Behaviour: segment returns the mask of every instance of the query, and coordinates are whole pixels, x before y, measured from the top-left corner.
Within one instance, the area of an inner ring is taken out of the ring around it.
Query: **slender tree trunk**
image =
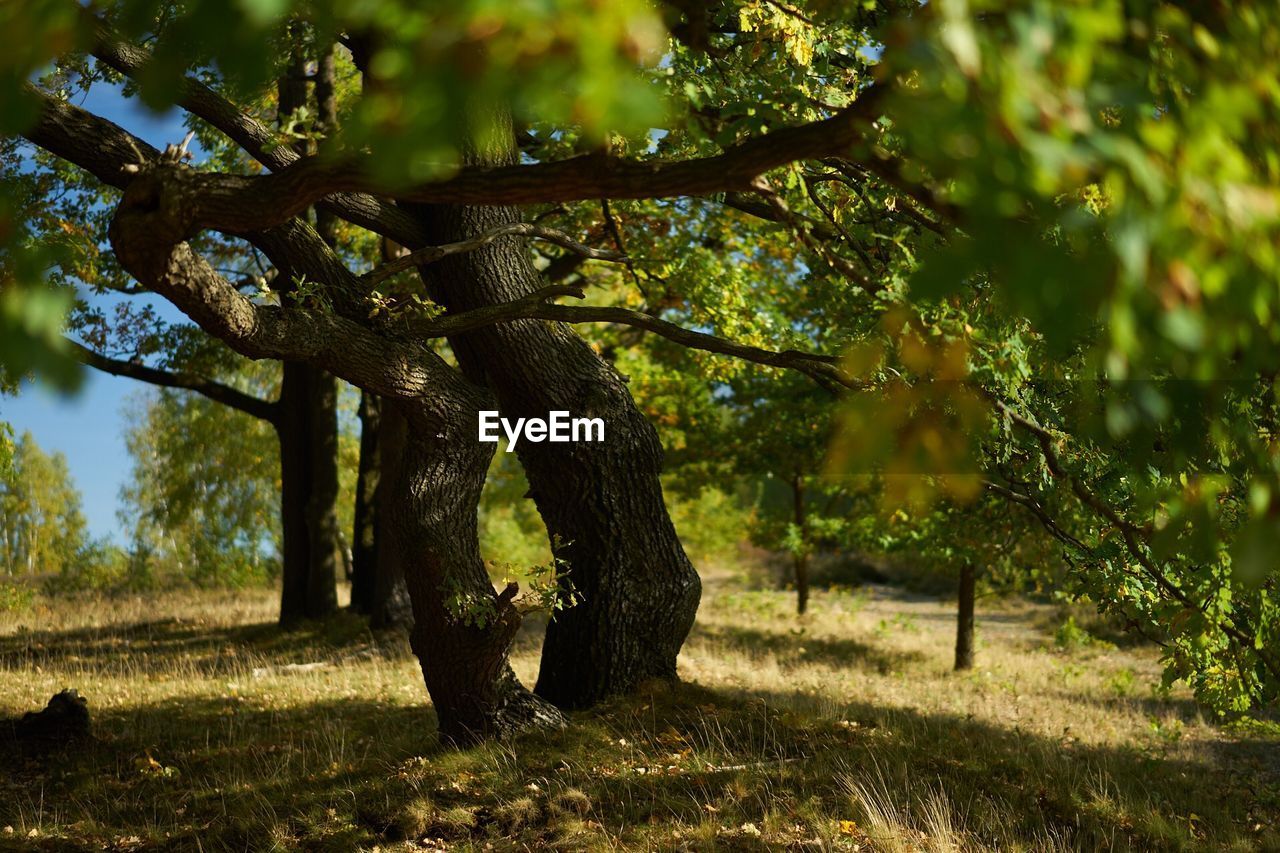
[[[386,404],[376,395],[366,391],[361,394],[359,411],[361,438],[354,519],[355,539],[351,600],[351,609],[369,616],[371,627],[381,628],[410,623],[412,616],[402,566],[397,551],[381,545],[387,540],[384,484],[393,481],[397,473],[407,427],[400,411]],[[404,251],[384,238],[382,242],[382,255],[385,262]]]
[[[369,623],[372,628],[389,628],[393,625],[412,625],[413,617],[408,590],[404,584],[404,559],[402,553],[386,544],[392,537],[389,526],[392,509],[390,502],[394,497],[387,484],[396,482],[403,465],[404,445],[408,438],[408,426],[401,411],[384,403],[378,427],[379,461],[379,488],[375,498],[375,534],[376,544],[370,594]]]
[[[547,629],[536,692],[562,708],[583,707],[652,678],[675,679],[677,654],[692,625],[700,596],[700,581],[683,550],[668,516],[659,479],[663,453],[656,432],[632,400],[624,380],[574,332],[561,324],[519,320],[449,339],[466,375],[493,388],[504,417],[546,417],[549,411],[564,410],[576,417],[598,417],[604,420],[605,441],[598,443],[520,443],[516,448],[558,557],[568,564],[568,580],[580,595],[580,604],[557,613]],[[504,238],[480,250],[453,256],[420,270],[433,298],[453,312],[517,298],[542,286],[523,240]],[[519,219],[516,209],[455,206],[415,207],[435,244],[457,240]]]
[[[563,726],[563,718],[556,709],[521,686],[508,665],[508,656],[522,617],[514,604],[515,584],[496,594],[479,553],[477,509],[493,447],[475,441],[475,407],[457,406],[455,399],[482,399],[482,394],[459,378],[454,394],[441,395],[441,402],[387,403],[383,410],[400,409],[409,423],[399,460],[399,473],[390,484],[389,528],[392,535],[384,550],[394,549],[402,558],[415,622],[410,638],[438,717],[441,739],[460,746],[488,737],[507,736],[530,726]]]
[[[342,546],[337,513],[337,503],[339,492],[337,400],[337,379],[326,372],[307,368],[310,394],[307,407],[310,435],[310,492],[307,503],[307,528],[310,553],[306,588],[308,617],[315,619],[329,616],[337,611],[336,583],[341,567]]]
[[[303,364],[285,363],[281,400],[281,417],[278,432],[281,446],[283,563],[280,623],[289,625],[305,619],[323,619],[337,611],[336,583],[341,549],[336,510],[338,490],[337,450],[336,381],[332,376]]]
[[[797,613],[801,615],[806,614],[809,595],[809,556],[806,532],[806,511],[804,483],[801,476],[797,475],[792,480],[794,507],[794,523],[800,535],[799,549],[793,554],[794,576],[797,595]]]
[[[306,516],[307,496],[307,458],[305,434],[299,407],[284,404],[287,397],[296,396],[298,385],[296,366],[285,362],[281,398],[280,417],[276,426],[280,444],[282,557],[281,598],[279,620],[282,625],[294,624],[306,618],[306,579],[308,575],[309,551]]]
[[[974,632],[975,568],[972,562],[966,560],[961,565],[958,589],[958,611],[954,669],[963,670],[972,668],[974,663]]]
[[[323,619],[337,611],[336,583],[342,551],[336,508],[339,487],[338,470],[337,380],[327,372],[302,364],[284,363],[283,373],[280,433],[282,469],[282,521],[284,548],[280,622],[288,625],[303,619]],[[306,58],[301,47],[296,46],[285,74],[278,83],[278,110],[281,123],[307,103]],[[332,50],[320,59],[317,98],[321,111],[321,125],[326,128],[333,120],[333,79]],[[336,221],[326,215],[317,218],[318,230],[331,247],[335,243]]]
[[[362,390],[358,412],[361,430],[353,520],[352,567],[350,608],[357,613],[368,614],[373,610],[377,554],[377,500],[380,484],[380,442],[379,438],[381,402],[377,396]]]

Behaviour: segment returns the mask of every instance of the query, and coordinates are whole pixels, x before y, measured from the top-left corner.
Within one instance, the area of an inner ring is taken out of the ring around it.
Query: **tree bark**
[[[286,625],[305,619],[323,619],[337,611],[336,581],[343,550],[336,509],[339,488],[338,469],[337,381],[332,375],[307,364],[284,362],[281,400],[282,519],[284,550],[280,622]],[[278,124],[307,104],[306,58],[300,46],[295,47],[285,74],[278,83]],[[326,130],[334,119],[332,49],[321,60],[316,85],[320,124]],[[330,248],[336,244],[336,220],[327,212],[317,219],[317,230]],[[287,294],[292,284],[287,281],[283,290]]]
[[[511,670],[507,659],[522,618],[513,601],[517,589],[513,583],[500,596],[494,589],[479,552],[477,508],[494,446],[475,441],[475,408],[446,400],[386,404],[400,411],[408,423],[399,460],[399,473],[390,484],[389,539],[384,550],[394,549],[403,561],[415,622],[410,639],[439,720],[440,737],[449,744],[464,745],[489,737],[505,737],[532,726],[561,726],[565,720],[553,706],[523,688]],[[475,389],[458,395],[474,400],[482,396]]]
[[[972,668],[974,663],[974,613],[976,572],[973,563],[967,560],[961,564],[958,591],[958,610],[954,668],[958,671]]]
[[[797,596],[797,612],[800,616],[806,613],[809,596],[809,556],[806,535],[806,516],[805,493],[803,479],[798,475],[793,479],[794,523],[801,539],[798,549],[793,556],[794,578]]]
[[[373,610],[377,554],[377,500],[380,484],[380,442],[379,438],[381,401],[377,396],[367,392],[361,392],[358,414],[361,430],[353,519],[352,568],[350,608],[356,613],[369,614]]]
[[[558,558],[567,562],[568,580],[580,595],[580,603],[556,614],[547,629],[536,692],[562,708],[584,707],[612,694],[626,692],[648,678],[675,679],[677,654],[693,623],[702,588],[669,520],[659,479],[663,453],[656,432],[632,400],[623,378],[566,325],[536,321],[516,321],[451,337],[450,343],[468,377],[492,387],[504,417],[546,417],[549,411],[566,410],[576,417],[601,417],[606,425],[604,443],[520,443],[516,448]],[[484,248],[419,268],[433,299],[455,312],[520,298],[542,285],[522,239],[503,238]],[[514,208],[454,206],[413,207],[432,243],[452,242],[519,219]]]
[[[390,509],[390,485],[398,475],[407,429],[403,414],[375,395],[364,392],[359,410],[362,425],[360,458],[357,485],[355,525],[358,547],[354,560],[351,607],[354,611],[368,615],[371,627],[380,628],[410,624],[412,616],[400,555],[397,550],[386,545],[390,535],[387,525]]]
[[[203,328],[248,357],[303,361],[311,368],[329,370],[360,387],[399,399],[397,405],[410,421],[389,502],[391,545],[402,557],[416,621],[411,639],[439,717],[441,737],[456,744],[514,732],[531,725],[563,725],[559,711],[521,686],[508,665],[508,654],[521,621],[512,584],[499,596],[489,579],[478,549],[477,508],[493,447],[476,441],[476,412],[496,407],[489,392],[466,380],[431,348],[407,336],[384,337],[352,319],[287,300],[284,306],[262,306],[244,295],[185,242],[182,234],[170,227],[182,200],[164,197],[163,174],[176,173],[179,148],[174,147],[166,159],[150,163],[146,171],[159,184],[138,183],[136,193],[120,201],[107,232],[121,266],[146,287],[174,303]],[[333,249],[301,223],[290,223],[272,234],[252,236],[271,248],[266,254],[291,282],[299,272],[341,290],[355,287],[354,277],[339,263]],[[292,437],[310,435],[310,431],[294,431]]]
[[[282,488],[282,529],[284,544],[280,619],[281,625],[330,617],[337,609],[336,582],[341,551],[336,509],[338,490],[337,450],[336,379],[325,372],[300,363],[285,362],[282,390],[280,428]]]

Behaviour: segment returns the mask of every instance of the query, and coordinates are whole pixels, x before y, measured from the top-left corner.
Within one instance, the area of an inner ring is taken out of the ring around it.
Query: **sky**
[[[129,480],[130,462],[125,445],[125,410],[130,398],[149,387],[141,383],[88,370],[80,391],[69,397],[39,386],[25,385],[16,397],[0,396],[0,420],[10,422],[17,437],[28,431],[45,451],[65,454],[74,482],[83,495],[83,509],[92,536],[109,538],[122,544],[128,539],[121,533],[117,513],[120,488]],[[181,112],[154,113],[135,100],[125,98],[116,87],[97,83],[79,105],[124,127],[161,150],[165,144],[180,142],[185,133]]]

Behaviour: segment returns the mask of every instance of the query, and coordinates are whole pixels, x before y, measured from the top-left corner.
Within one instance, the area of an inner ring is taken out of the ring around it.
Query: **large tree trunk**
[[[281,399],[281,416],[278,429],[281,450],[283,561],[280,622],[287,625],[306,619],[323,619],[337,611],[336,584],[341,548],[336,509],[338,493],[337,445],[338,440],[336,379],[325,372],[301,364],[285,363]]]
[[[968,559],[962,563],[958,587],[958,609],[954,669],[963,670],[972,668],[974,663],[974,612],[976,577],[975,566]]]
[[[647,678],[675,679],[678,652],[693,623],[702,588],[668,517],[659,478],[663,453],[656,432],[632,400],[624,380],[585,341],[564,325],[537,321],[516,321],[449,339],[466,375],[493,388],[504,417],[546,417],[550,410],[566,410],[576,417],[599,417],[605,421],[604,443],[519,443],[516,448],[558,557],[567,562],[570,582],[580,595],[580,604],[557,613],[547,629],[536,692],[563,708],[584,707],[608,695],[628,691]],[[542,286],[523,241],[504,238],[480,250],[455,255],[420,270],[433,298],[455,312],[514,299]],[[515,209],[456,206],[415,206],[434,243],[452,242],[519,219]]]
[[[399,474],[390,486],[390,539],[383,548],[395,550],[402,559],[415,622],[410,638],[438,717],[441,738],[448,743],[467,744],[488,737],[509,735],[534,725],[563,725],[563,716],[553,707],[521,686],[511,670],[507,659],[522,618],[513,602],[515,584],[497,595],[482,561],[478,544],[477,509],[493,447],[475,441],[475,408],[455,405],[457,398],[467,399],[466,391],[441,397],[442,402],[387,403],[385,410],[400,408],[409,423],[399,460]],[[472,387],[471,398],[483,397]]]

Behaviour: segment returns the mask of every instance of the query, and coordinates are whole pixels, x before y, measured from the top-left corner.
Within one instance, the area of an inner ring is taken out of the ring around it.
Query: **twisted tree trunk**
[[[452,400],[394,404],[409,420],[397,477],[391,486],[390,543],[402,559],[415,621],[410,639],[438,716],[441,739],[460,745],[495,736],[507,736],[531,726],[560,726],[564,719],[556,709],[521,686],[507,662],[522,617],[512,601],[517,591],[513,583],[500,596],[494,589],[481,558],[478,543],[477,508],[493,446],[475,441],[475,405],[458,405]],[[482,395],[471,391],[473,401]]]
[[[566,410],[576,417],[602,417],[606,439],[599,443],[520,443],[516,448],[558,557],[568,563],[568,580],[580,595],[580,603],[557,614],[547,629],[536,692],[562,708],[583,707],[652,678],[675,679],[677,654],[693,623],[702,588],[668,517],[659,479],[663,453],[656,432],[632,399],[623,378],[568,326],[538,321],[515,321],[449,338],[451,345],[468,377],[490,385],[504,417],[546,417],[549,411]],[[433,298],[455,312],[512,300],[538,289],[542,283],[522,239],[510,238],[419,268]],[[520,218],[515,208],[452,206],[412,207],[433,243],[456,241]]]

